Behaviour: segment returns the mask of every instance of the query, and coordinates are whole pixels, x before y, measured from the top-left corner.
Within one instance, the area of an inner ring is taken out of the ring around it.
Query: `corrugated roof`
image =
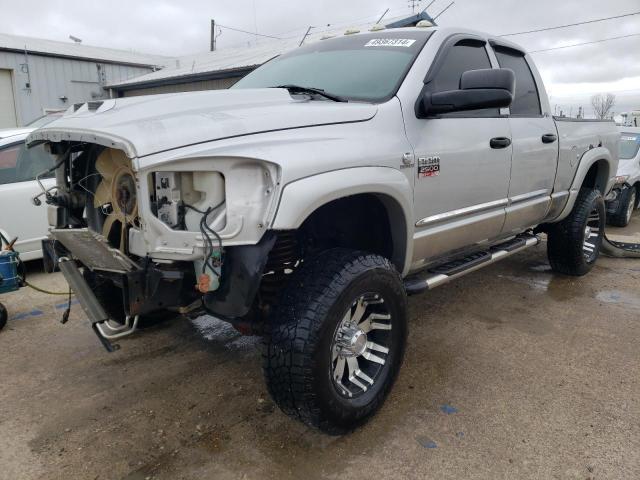
[[[29,37],[0,33],[0,50],[24,51],[26,49],[28,53],[64,57],[69,58],[88,59],[112,63],[154,67],[168,65],[173,58],[157,55],[153,55],[99,47],[82,44]]]
[[[300,38],[284,40],[267,40],[258,46],[225,49],[177,58],[161,70],[130,79],[120,83],[109,86],[112,88],[131,88],[135,86],[201,76],[213,73],[233,72],[235,70],[244,70],[256,67],[281,54],[298,47],[302,34]],[[434,23],[429,14],[424,13],[416,15],[398,17],[385,20],[384,25],[396,24],[400,22],[409,21],[414,23],[423,20],[428,20]],[[339,29],[332,29],[314,33],[306,37],[305,44],[320,40],[324,37],[331,35],[340,36],[348,29],[343,27]],[[375,22],[352,27],[364,32],[369,30]]]

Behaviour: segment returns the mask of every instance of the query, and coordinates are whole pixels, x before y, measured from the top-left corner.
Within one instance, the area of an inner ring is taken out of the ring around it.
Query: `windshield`
[[[262,88],[292,85],[321,89],[330,94],[353,100],[377,102],[385,101],[394,95],[431,33],[426,31],[406,31],[385,32],[349,36],[317,42],[285,54],[270,61],[252,72],[237,83],[231,88]]]
[[[640,148],[640,134],[626,133],[622,133],[620,147],[620,155],[619,155],[621,159],[631,159],[635,157],[638,152]]]

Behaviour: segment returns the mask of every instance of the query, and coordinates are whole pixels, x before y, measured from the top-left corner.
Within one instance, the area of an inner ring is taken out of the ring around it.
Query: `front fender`
[[[287,184],[283,189],[274,219],[272,228],[276,230],[297,230],[311,214],[323,205],[338,199],[359,194],[373,194],[379,196],[388,211],[392,226],[392,237],[394,241],[394,253],[398,248],[398,255],[394,254],[394,262],[404,274],[408,273],[413,247],[411,241],[413,237],[413,190],[407,177],[399,170],[388,167],[358,167],[338,170],[308,177]]]

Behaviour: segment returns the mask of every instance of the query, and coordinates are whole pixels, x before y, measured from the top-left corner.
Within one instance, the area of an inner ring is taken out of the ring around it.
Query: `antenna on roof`
[[[69,38],[77,44],[79,44],[83,41],[81,39],[72,35],[69,35]]]
[[[382,20],[387,14],[390,10],[390,8],[387,8],[385,12],[382,15],[377,21],[376,24],[379,24]]]
[[[441,11],[434,17],[433,16],[433,20],[435,20],[445,12],[452,6],[454,5],[455,1],[452,1],[450,4]]]
[[[422,11],[421,13],[423,13],[427,11],[429,7],[430,7],[434,4],[436,0],[432,0]]]
[[[311,30],[317,27],[310,26],[309,27],[306,32],[299,44],[299,47],[302,46],[306,39],[309,35]]]

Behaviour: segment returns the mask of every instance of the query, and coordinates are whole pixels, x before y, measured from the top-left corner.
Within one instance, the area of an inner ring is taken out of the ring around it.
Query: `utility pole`
[[[211,34],[210,47],[210,51],[215,51],[216,49],[216,42],[215,25],[215,21],[213,18],[211,21]]]
[[[422,1],[423,0],[409,0],[409,5],[412,9],[412,11],[415,15],[416,7],[419,6]]]

